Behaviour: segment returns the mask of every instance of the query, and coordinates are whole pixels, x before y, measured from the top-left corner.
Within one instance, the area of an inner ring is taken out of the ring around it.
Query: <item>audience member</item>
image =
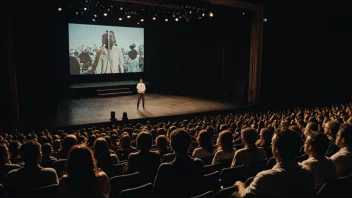
[[[299,134],[290,129],[282,128],[275,133],[272,139],[272,151],[277,163],[272,169],[263,171],[257,174],[254,179],[248,187],[241,181],[237,181],[234,186],[238,188],[238,192],[234,193],[235,196],[244,197],[249,197],[253,196],[260,197],[306,197],[315,195],[314,188],[314,179],[311,173],[300,166],[295,159],[299,152],[301,145],[301,138]]]
[[[183,129],[176,129],[170,134],[171,142],[171,146],[174,151],[176,156],[174,161],[167,163],[162,163],[159,168],[154,184],[153,190],[156,196],[161,197],[189,197],[197,195],[202,193],[202,181],[203,177],[202,174],[203,164],[200,159],[193,159],[188,155],[188,151],[190,147],[191,142],[191,138],[188,132]]]
[[[11,196],[19,197],[23,196],[33,190],[38,188],[55,184],[58,184],[58,177],[55,170],[51,168],[44,168],[39,165],[42,157],[42,153],[40,144],[34,141],[28,141],[20,147],[20,155],[24,162],[25,163],[23,168],[16,169],[9,172],[7,176],[6,188]]]
[[[234,167],[245,164],[249,164],[249,163],[262,161],[267,159],[266,155],[266,151],[261,147],[257,147],[255,144],[258,138],[258,134],[256,130],[250,127],[247,127],[243,129],[242,128],[240,136],[244,145],[244,148],[237,150],[235,154],[232,162],[231,167]]]
[[[349,175],[352,173],[352,127],[347,125],[341,128],[337,134],[336,137],[335,143],[340,149],[338,152],[331,156],[331,159],[335,164],[338,178],[339,177],[341,177]]]

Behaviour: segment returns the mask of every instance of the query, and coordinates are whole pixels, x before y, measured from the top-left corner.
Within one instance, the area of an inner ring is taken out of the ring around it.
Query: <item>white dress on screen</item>
[[[96,71],[97,74],[118,73],[124,73],[123,67],[124,61],[123,55],[121,49],[115,46],[113,46],[111,50],[109,50],[104,47],[101,55],[99,61]]]

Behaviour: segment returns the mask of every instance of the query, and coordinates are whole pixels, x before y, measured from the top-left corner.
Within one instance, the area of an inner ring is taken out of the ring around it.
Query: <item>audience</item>
[[[233,195],[247,197],[252,195],[265,196],[307,196],[318,191],[325,183],[352,174],[351,139],[351,104],[343,104],[330,108],[326,107],[322,108],[283,110],[269,111],[257,113],[252,112],[200,117],[162,122],[150,121],[143,123],[113,126],[82,128],[68,128],[51,131],[47,129],[23,133],[18,130],[12,133],[0,133],[0,182],[8,196],[23,197],[36,189],[50,185],[58,185],[60,193],[65,197],[108,197],[111,189],[118,187],[110,186],[109,177],[131,173],[140,172],[142,183],[135,181],[134,188],[147,183],[153,183],[153,193],[159,197],[188,197],[198,195],[207,191],[210,186],[214,190],[225,184],[225,180],[213,184],[202,174],[208,174],[216,167],[221,172],[222,168],[245,165],[246,169],[243,180],[247,183],[235,182],[238,192]],[[254,170],[249,165],[264,164],[273,169],[266,170],[261,166]],[[202,167],[211,163],[216,166]],[[266,160],[272,156],[270,163]],[[215,165],[223,160],[220,166]],[[253,175],[257,177],[247,179]],[[234,184],[236,178],[230,183]]]
[[[330,158],[326,157],[325,154],[329,146],[329,140],[326,135],[315,132],[309,135],[304,144],[304,151],[308,154],[309,158],[301,163],[304,167],[311,171],[315,179],[315,190],[317,191],[321,188],[323,184],[329,181],[333,181],[337,179],[336,174],[336,170],[335,166],[333,162]]]
[[[43,156],[40,164],[42,167],[51,167],[53,163],[53,162],[57,160],[56,158],[52,156],[53,150],[53,148],[50,143],[45,143],[42,147],[42,152]]]
[[[214,155],[215,151],[216,151],[213,144],[212,143],[211,138],[208,131],[204,130],[201,130],[199,134],[197,140],[200,147],[195,149],[193,152],[192,157],[195,158],[200,158]]]
[[[59,192],[64,194],[65,197],[80,198],[104,198],[110,194],[110,184],[109,179],[105,173],[97,168],[96,160],[93,153],[91,149],[81,143],[80,145],[75,145],[70,151],[68,155],[68,159],[66,165],[66,174],[62,176],[59,182]]]
[[[0,146],[0,184],[4,184],[5,180],[6,177],[8,173],[12,170],[21,168],[21,166],[17,164],[12,164],[10,160],[10,154],[9,150],[6,145],[7,144],[1,143]]]
[[[301,145],[301,139],[299,134],[290,129],[283,128],[278,130],[274,135],[272,139],[272,151],[277,163],[272,169],[263,171],[257,174],[254,179],[248,187],[241,181],[237,181],[234,186],[238,188],[238,191],[234,193],[235,196],[244,197],[249,197],[253,196],[260,197],[305,197],[314,195],[314,179],[310,172],[300,167],[294,158],[298,155]]]
[[[52,168],[43,168],[39,165],[41,161],[42,156],[42,152],[40,144],[34,141],[28,141],[20,147],[20,155],[24,163],[24,167],[10,171],[7,176],[6,181],[6,188],[11,196],[17,197],[21,197],[30,192],[34,189],[59,183],[58,178],[56,171]]]
[[[271,146],[271,142],[273,134],[273,130],[272,130],[269,128],[261,128],[260,133],[260,137],[258,141],[257,139],[256,146],[258,147],[262,147],[266,151],[266,155],[268,159],[269,158],[272,157]]]
[[[240,136],[245,147],[236,151],[232,162],[231,167],[234,167],[245,164],[249,164],[249,163],[262,161],[267,159],[266,155],[266,151],[261,147],[257,147],[256,144],[255,144],[258,138],[258,134],[256,130],[250,127],[245,127],[241,132],[241,136]]]
[[[217,140],[217,150],[212,161],[212,164],[215,164],[219,162],[220,160],[233,159],[236,149],[234,149],[233,144],[233,137],[230,131],[226,130],[220,133]]]
[[[95,141],[94,146],[94,152],[97,163],[98,168],[102,169],[108,176],[109,178],[112,176],[114,176],[114,166],[112,165],[115,165],[119,163],[119,160],[116,154],[111,154],[108,144],[105,138],[99,138]]]
[[[330,141],[330,145],[326,154],[326,155],[330,157],[338,151],[339,151],[340,147],[335,144],[336,140],[336,136],[339,130],[340,126],[338,122],[331,120],[324,125],[324,135],[325,133],[328,137]]]
[[[137,137],[137,148],[139,151],[130,154],[128,158],[127,167],[126,165],[125,173],[129,173],[140,172],[143,178],[144,179],[148,182],[150,182],[154,181],[154,178],[157,172],[159,166],[161,162],[161,160],[160,156],[158,152],[151,151],[152,145],[152,135],[148,132],[144,131],[144,132],[139,133]]]
[[[76,136],[71,134],[72,135],[68,135],[64,138],[63,142],[62,147],[58,152],[58,154],[57,158],[60,159],[67,159],[68,154],[73,146],[77,144],[78,140],[77,142],[77,138]]]
[[[123,161],[127,160],[129,155],[137,150],[136,149],[136,148],[131,146],[131,139],[129,134],[125,132],[125,133],[122,134],[120,140],[120,148],[116,150],[116,154],[118,155],[119,160]]]
[[[159,135],[156,139],[156,145],[158,149],[159,154],[162,160],[164,156],[166,154],[172,153],[171,152],[171,151],[169,147],[169,142],[168,138],[164,135]]]
[[[159,168],[157,174],[156,178],[154,183],[153,190],[156,195],[160,197],[188,197],[195,196],[201,193],[202,185],[202,172],[203,164],[200,159],[193,159],[188,155],[188,151],[190,147],[191,142],[191,138],[187,131],[180,129],[176,129],[170,134],[171,142],[171,146],[174,151],[176,156],[174,161],[167,163],[162,163]]]
[[[335,144],[341,149],[338,152],[331,156],[331,159],[334,163],[336,167],[337,177],[341,177],[350,175],[352,172],[352,127],[350,126],[343,126],[339,131],[336,136]]]

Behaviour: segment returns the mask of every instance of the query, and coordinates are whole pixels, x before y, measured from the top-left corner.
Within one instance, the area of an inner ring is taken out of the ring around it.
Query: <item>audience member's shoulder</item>
[[[6,166],[11,167],[17,167],[21,168],[22,166],[18,164],[6,164]]]
[[[256,148],[260,151],[264,151],[266,150],[262,147],[258,147]]]
[[[265,177],[267,179],[274,177],[275,177],[275,176],[278,171],[273,169],[268,169],[270,170],[264,170],[258,173],[255,177],[257,179],[259,179]]]
[[[45,172],[54,172],[56,175],[56,170],[52,168],[48,167],[49,168],[42,168],[41,170]]]
[[[246,148],[243,148],[236,150],[235,154],[236,153],[237,154],[245,152],[247,149]]]
[[[18,164],[6,164],[6,167],[10,170],[12,170],[22,168],[22,166]]]
[[[335,165],[335,164],[331,158],[327,157],[326,156],[326,161],[328,164],[332,164]]]
[[[132,152],[130,153],[128,158],[134,157],[138,155],[139,155],[140,152],[136,151],[138,152]]]
[[[8,172],[8,175],[12,175],[16,174],[22,170],[24,168],[20,166],[21,167],[15,168],[13,169]]]
[[[98,171],[97,178],[104,178],[108,177],[106,173],[104,171],[100,171],[99,173]]]
[[[203,166],[204,165],[203,161],[199,158],[193,158],[195,164],[197,164],[199,166]]]
[[[160,155],[159,151],[150,151],[152,155],[160,157]]]
[[[314,160],[313,158],[309,158],[305,160],[301,163],[298,164],[302,167],[305,166],[310,166],[315,163],[317,163],[317,160]]]
[[[196,148],[195,148],[193,152],[194,153],[201,151],[203,149],[200,147]]]
[[[175,153],[167,153],[169,154],[165,154],[164,156],[175,156]]]
[[[301,168],[305,170],[310,171],[312,170],[312,166],[311,168],[312,164],[311,161],[308,159],[304,161],[303,162],[298,164],[300,167]]]
[[[67,179],[69,177],[67,176],[69,175],[65,174],[61,176],[63,177],[60,178],[60,180],[63,179]]]
[[[162,170],[164,171],[170,168],[170,166],[171,168],[173,164],[171,163],[173,162],[163,162],[165,163],[161,163],[159,167],[159,171]]]

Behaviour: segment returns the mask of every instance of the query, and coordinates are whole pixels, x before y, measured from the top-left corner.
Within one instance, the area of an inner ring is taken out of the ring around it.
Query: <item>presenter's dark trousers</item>
[[[142,104],[144,109],[145,100],[144,98],[144,94],[140,93],[138,93],[138,97],[137,108],[139,108],[140,101],[142,98]]]

